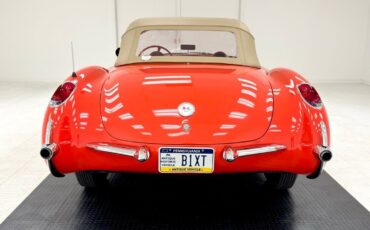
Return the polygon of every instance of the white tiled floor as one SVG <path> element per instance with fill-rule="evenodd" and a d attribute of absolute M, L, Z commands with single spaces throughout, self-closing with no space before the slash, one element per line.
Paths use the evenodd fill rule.
<path fill-rule="evenodd" d="M 327 164 L 325 168 L 327 172 L 370 211 L 370 85 L 350 84 L 322 84 L 317 86 L 328 112 L 331 128 L 331 143 L 334 156 L 332 161 Z"/>
<path fill-rule="evenodd" d="M 41 128 L 43 115 L 49 99 L 56 86 L 42 84 L 22 85 L 11 83 L 0 82 L 0 223 L 16 208 L 49 173 L 45 163 L 40 159 L 39 155 Z"/>
<path fill-rule="evenodd" d="M 56 85 L 35 84 L 30 85 L 0 82 L 0 223 L 16 208 L 49 173 L 47 168 L 39 156 L 41 126 L 44 112 L 49 99 L 55 89 Z M 370 211 L 370 106 L 370 86 L 357 84 L 322 84 L 317 86 L 326 106 L 330 117 L 332 136 L 332 147 L 334 154 L 333 160 L 326 165 L 326 170 L 345 188 Z"/>

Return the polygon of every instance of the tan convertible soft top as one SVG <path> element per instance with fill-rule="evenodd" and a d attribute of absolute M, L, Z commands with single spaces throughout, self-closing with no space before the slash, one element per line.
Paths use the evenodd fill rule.
<path fill-rule="evenodd" d="M 120 52 L 115 64 L 117 66 L 134 63 L 157 62 L 161 62 L 212 63 L 216 63 L 242 65 L 261 68 L 257 56 L 255 47 L 254 38 L 245 24 L 239 20 L 222 18 L 198 18 L 176 17 L 172 17 L 170 18 L 148 18 L 138 19 L 132 22 L 128 27 L 121 40 Z M 207 57 L 177 56 L 153 56 L 148 60 L 144 60 L 136 55 L 136 50 L 141 32 L 149 30 L 159 30 L 164 29 L 173 30 L 177 29 L 186 30 L 203 30 L 226 31 L 233 32 L 237 40 L 238 52 L 238 58 L 216 57 Z"/>

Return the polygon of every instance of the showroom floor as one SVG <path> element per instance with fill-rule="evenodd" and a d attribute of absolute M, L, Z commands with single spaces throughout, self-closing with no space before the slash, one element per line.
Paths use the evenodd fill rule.
<path fill-rule="evenodd" d="M 26 198 L 49 173 L 46 166 L 39 156 L 40 138 L 42 119 L 48 101 L 56 85 L 36 84 L 20 84 L 0 82 L 0 112 L 1 116 L 0 129 L 0 223 Z M 370 173 L 369 169 L 370 161 L 370 86 L 357 84 L 321 84 L 317 86 L 325 103 L 330 117 L 332 137 L 332 147 L 334 154 L 333 160 L 326 165 L 326 170 L 330 175 L 362 204 L 370 211 Z"/>

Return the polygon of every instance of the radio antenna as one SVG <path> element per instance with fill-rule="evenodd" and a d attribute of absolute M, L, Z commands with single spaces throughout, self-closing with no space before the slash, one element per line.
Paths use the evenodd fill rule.
<path fill-rule="evenodd" d="M 75 71 L 75 64 L 74 53 L 73 42 L 72 40 L 70 44 L 71 46 L 71 51 L 72 65 L 73 72 L 72 73 L 72 77 L 77 77 L 77 75 Z"/>

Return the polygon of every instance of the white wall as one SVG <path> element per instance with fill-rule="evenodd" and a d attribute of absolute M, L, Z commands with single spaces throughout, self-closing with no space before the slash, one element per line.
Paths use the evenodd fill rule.
<path fill-rule="evenodd" d="M 140 17 L 193 16 L 238 18 L 239 14 L 255 36 L 258 54 L 262 64 L 268 68 L 283 66 L 294 69 L 313 81 L 320 82 L 358 82 L 362 80 L 370 81 L 370 23 L 369 10 L 370 4 L 368 0 L 309 0 L 241 0 L 241 11 L 239 7 L 239 0 L 117 0 L 118 38 L 122 34 L 131 21 Z M 116 46 L 115 0 L 5 0 L 0 2 L 0 27 L 2 31 L 0 38 L 0 80 L 59 82 L 71 73 L 70 40 L 74 41 L 77 68 L 92 65 L 112 66 L 115 59 L 114 50 Z"/>
<path fill-rule="evenodd" d="M 0 0 L 0 26 L 1 30 L 0 41 L 0 80 L 52 82 L 59 82 L 72 73 L 70 41 L 74 40 L 76 67 L 80 68 L 89 65 L 99 64 L 105 66 L 111 65 L 115 58 L 114 7 L 113 1 L 91 0 Z"/>
<path fill-rule="evenodd" d="M 370 3 L 369 1 L 368 9 L 367 34 L 367 38 L 366 36 L 367 42 L 367 46 L 365 50 L 366 52 L 364 56 L 365 56 L 364 61 L 364 68 L 365 74 L 364 79 L 363 79 L 365 83 L 370 85 Z"/>
<path fill-rule="evenodd" d="M 244 0 L 243 18 L 255 35 L 257 44 L 257 50 L 262 64 L 268 67 L 279 66 L 290 67 L 312 80 L 320 82 L 342 82 L 353 81 L 360 82 L 364 76 L 364 50 L 366 46 L 367 21 L 368 13 L 368 0 L 355 0 L 351 1 L 345 0 L 286 0 L 282 1 L 270 0 Z"/>
<path fill-rule="evenodd" d="M 118 33 L 119 39 L 124 32 L 129 24 L 134 20 L 138 18 L 147 17 L 172 17 L 177 16 L 177 0 L 137 0 L 133 1 L 125 0 L 117 0 L 118 24 Z"/>
<path fill-rule="evenodd" d="M 238 18 L 239 10 L 239 0 L 181 0 L 181 16 L 188 17 L 219 17 L 234 18 Z"/>

